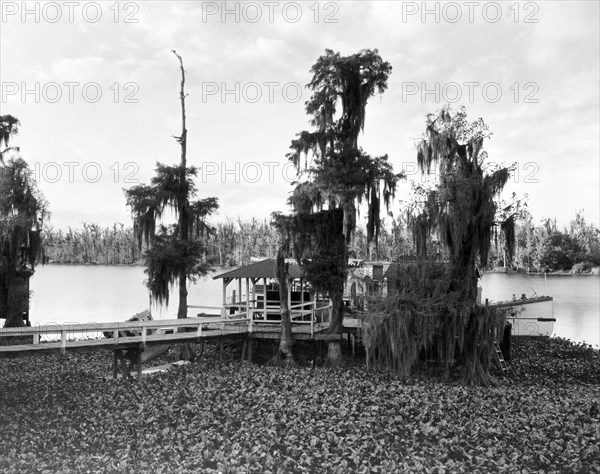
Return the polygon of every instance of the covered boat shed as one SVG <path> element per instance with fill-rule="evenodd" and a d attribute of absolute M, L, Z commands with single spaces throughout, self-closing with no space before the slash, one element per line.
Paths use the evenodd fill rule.
<path fill-rule="evenodd" d="M 244 312 L 252 312 L 255 319 L 280 319 L 280 302 L 279 287 L 276 274 L 276 259 L 265 259 L 260 261 L 215 275 L 212 279 L 219 279 L 223 281 L 222 299 L 223 307 L 222 312 L 223 316 Z M 290 304 L 302 304 L 310 302 L 313 297 L 304 280 L 301 269 L 296 263 L 290 263 L 288 273 L 289 277 L 288 296 Z M 228 297 L 228 286 L 233 283 L 233 287 Z"/>

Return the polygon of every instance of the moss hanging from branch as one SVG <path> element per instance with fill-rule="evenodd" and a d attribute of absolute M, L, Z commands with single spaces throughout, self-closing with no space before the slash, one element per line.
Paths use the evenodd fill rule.
<path fill-rule="evenodd" d="M 472 385 L 476 380 L 480 386 L 496 383 L 489 373 L 491 358 L 490 348 L 501 334 L 505 319 L 505 312 L 489 307 L 482 307 L 463 302 L 460 293 L 448 291 L 450 281 L 449 274 L 451 270 L 448 265 L 428 259 L 418 264 L 400 268 L 397 275 L 392 279 L 395 289 L 385 300 L 371 300 L 369 313 L 363 316 L 363 338 L 366 350 L 368 365 L 387 368 L 393 373 L 402 377 L 410 376 L 429 359 L 435 359 L 447 378 L 453 365 L 460 364 L 463 368 L 462 382 Z M 474 345 L 469 341 L 478 341 Z"/>
<path fill-rule="evenodd" d="M 182 127 L 181 136 L 174 137 L 180 146 L 181 156 L 179 164 L 175 165 L 156 164 L 156 173 L 149 185 L 139 185 L 125 191 L 128 205 L 131 209 L 135 235 L 140 251 L 144 242 L 148 248 L 144 256 L 148 278 L 147 285 L 154 299 L 168 304 L 170 287 L 178 280 L 179 284 L 179 301 L 178 318 L 187 318 L 187 281 L 207 274 L 210 269 L 206 262 L 208 237 L 214 231 L 205 220 L 218 208 L 217 197 L 193 201 L 196 194 L 194 178 L 197 174 L 197 168 L 187 166 L 187 137 L 185 99 L 185 71 L 182 58 L 174 49 L 173 52 L 178 59 L 181 78 L 179 95 L 181 106 Z M 157 234 L 157 224 L 167 208 L 177 217 L 177 224 L 167 227 L 162 226 Z"/>
<path fill-rule="evenodd" d="M 370 356 L 378 354 L 397 371 L 405 375 L 413 369 L 418 352 L 434 349 L 447 377 L 454 362 L 462 365 L 462 380 L 465 384 L 488 385 L 494 382 L 489 373 L 490 363 L 494 349 L 493 342 L 502 332 L 505 315 L 491 308 L 477 306 L 477 266 L 486 266 L 494 230 L 498 223 L 498 207 L 495 200 L 509 179 L 509 168 L 501 168 L 489 173 L 484 172 L 483 164 L 487 156 L 482 143 L 492 135 L 482 118 L 470 123 L 463 107 L 453 115 L 447 107 L 436 115 L 428 115 L 423 139 L 417 145 L 417 161 L 422 173 L 429 172 L 436 166 L 438 181 L 435 188 L 425 193 L 425 199 L 414 223 L 414 234 L 419 267 L 414 276 L 405 280 L 405 288 L 401 288 L 377 311 L 378 317 L 366 322 L 370 329 Z M 449 260 L 445 273 L 440 274 L 426 253 L 428 239 L 435 232 L 448 252 Z M 509 241 L 514 242 L 514 223 L 509 207 L 498 225 Z M 431 285 L 435 281 L 434 292 Z"/>
<path fill-rule="evenodd" d="M 10 138 L 18 132 L 19 120 L 10 115 L 0 116 L 0 293 L 0 318 L 6 318 L 6 327 L 23 326 L 22 313 L 28 311 L 30 296 L 22 291 L 22 287 L 28 287 L 27 280 L 34 272 L 35 266 L 44 260 L 44 252 L 41 235 L 43 223 L 48 214 L 46 201 L 38 190 L 27 163 L 18 154 L 19 148 L 9 146 Z"/>
<path fill-rule="evenodd" d="M 311 259 L 300 257 L 305 273 L 314 286 L 327 292 L 333 303 L 331 332 L 341 333 L 343 322 L 342 302 L 343 284 L 348 258 L 348 248 L 354 233 L 360 204 L 365 200 L 368 207 L 368 243 L 377 239 L 381 225 L 380 212 L 381 202 L 388 206 L 394 194 L 399 175 L 393 174 L 387 155 L 372 158 L 358 146 L 358 136 L 364 128 L 367 101 L 377 93 L 386 91 L 388 77 L 391 72 L 391 65 L 380 57 L 377 50 L 364 50 L 346 57 L 327 49 L 311 68 L 312 80 L 307 86 L 312 92 L 305 108 L 314 131 L 301 131 L 292 142 L 287 157 L 295 166 L 301 181 L 297 183 L 289 201 L 296 220 L 291 220 L 289 237 L 297 255 L 311 254 Z M 341 354 L 338 342 L 329 343 L 328 362 L 333 366 L 340 362 Z M 324 232 L 320 238 L 317 230 Z"/>
<path fill-rule="evenodd" d="M 143 259 L 148 277 L 147 284 L 156 302 L 169 304 L 169 290 L 176 282 L 183 267 L 187 268 L 187 279 L 194 281 L 199 276 L 207 274 L 210 268 L 205 258 L 207 250 L 202 241 L 180 241 L 175 234 L 175 226 L 166 227 L 162 226 L 155 237 L 153 246 L 144 253 Z"/>

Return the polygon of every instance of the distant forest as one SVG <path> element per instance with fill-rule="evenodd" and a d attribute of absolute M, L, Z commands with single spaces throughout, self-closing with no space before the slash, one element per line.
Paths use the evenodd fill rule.
<path fill-rule="evenodd" d="M 567 227 L 559 229 L 554 219 L 544 219 L 537 225 L 531 215 L 525 214 L 516 225 L 516 247 L 511 269 L 530 272 L 545 272 L 598 273 L 600 266 L 600 229 L 586 222 L 579 211 Z M 105 227 L 85 222 L 82 227 L 74 229 L 70 227 L 65 231 L 46 228 L 43 233 L 46 261 L 52 263 L 89 264 L 101 264 L 105 265 L 141 263 L 141 256 L 144 250 L 138 248 L 132 227 L 121 224 Z M 267 220 L 228 219 L 215 225 L 209 243 L 207 259 L 214 266 L 229 266 L 246 264 L 257 258 L 275 258 L 279 242 L 279 235 Z M 350 251 L 350 257 L 368 260 L 399 261 L 415 259 L 415 250 L 412 232 L 412 215 L 407 213 L 382 226 L 378 248 L 367 246 L 366 231 L 358 226 Z M 491 266 L 503 268 L 505 255 L 503 239 L 499 236 L 493 242 Z M 446 256 L 439 254 L 441 246 L 433 239 L 429 244 L 431 255 Z"/>

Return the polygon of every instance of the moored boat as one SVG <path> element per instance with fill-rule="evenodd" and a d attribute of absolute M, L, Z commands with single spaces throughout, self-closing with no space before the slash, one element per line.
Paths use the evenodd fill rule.
<path fill-rule="evenodd" d="M 509 301 L 493 302 L 485 303 L 498 308 L 508 308 L 510 312 L 506 319 L 512 326 L 512 335 L 519 336 L 552 336 L 555 320 L 553 309 L 553 298 L 550 296 L 543 296 L 527 297 L 523 294 L 518 300 L 513 295 L 513 300 Z"/>

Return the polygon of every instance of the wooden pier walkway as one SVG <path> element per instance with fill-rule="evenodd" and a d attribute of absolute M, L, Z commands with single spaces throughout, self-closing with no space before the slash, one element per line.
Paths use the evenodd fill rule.
<path fill-rule="evenodd" d="M 161 346 L 183 343 L 195 343 L 214 340 L 224 343 L 239 341 L 251 341 L 257 339 L 279 339 L 281 332 L 280 322 L 269 320 L 263 321 L 250 319 L 246 312 L 228 317 L 190 317 L 182 319 L 75 324 L 51 324 L 17 328 L 0 328 L 0 341 L 6 338 L 27 336 L 32 338 L 32 342 L 24 344 L 0 345 L 0 358 L 14 358 L 36 354 L 96 351 L 101 350 L 114 350 L 114 376 L 116 377 L 117 355 L 123 351 L 132 351 L 137 354 L 138 372 L 140 376 L 144 350 L 150 352 Z M 312 321 L 292 321 L 293 338 L 297 340 L 333 340 L 342 336 L 328 334 L 329 322 L 318 322 Z M 344 333 L 356 334 L 358 323 L 357 319 L 349 319 L 345 322 Z"/>
<path fill-rule="evenodd" d="M 118 350 L 136 348 L 145 349 L 146 346 L 157 344 L 173 344 L 183 342 L 196 342 L 201 340 L 248 333 L 248 321 L 242 318 L 226 319 L 218 318 L 190 318 L 182 319 L 74 324 L 66 324 L 60 325 L 52 324 L 29 327 L 0 329 L 0 338 L 30 336 L 34 339 L 32 343 L 0 346 L 0 358 L 17 357 L 24 354 L 58 352 L 63 354 L 67 351 L 82 351 L 100 349 L 109 349 Z M 41 337 L 47 337 L 59 340 L 42 342 Z"/>

